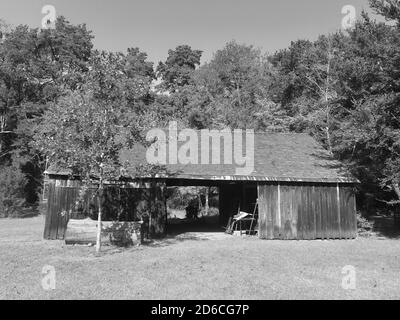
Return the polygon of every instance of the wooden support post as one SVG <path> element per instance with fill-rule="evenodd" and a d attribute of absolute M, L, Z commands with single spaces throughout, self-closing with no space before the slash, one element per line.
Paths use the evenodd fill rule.
<path fill-rule="evenodd" d="M 339 238 L 341 238 L 342 237 L 341 232 L 341 220 L 340 203 L 340 190 L 339 183 L 337 183 L 337 188 L 336 186 L 337 192 L 337 206 L 338 216 Z"/>
<path fill-rule="evenodd" d="M 278 187 L 277 202 L 277 224 L 280 230 L 281 230 L 282 225 L 281 222 L 281 196 L 280 187 L 280 183 L 278 183 Z"/>

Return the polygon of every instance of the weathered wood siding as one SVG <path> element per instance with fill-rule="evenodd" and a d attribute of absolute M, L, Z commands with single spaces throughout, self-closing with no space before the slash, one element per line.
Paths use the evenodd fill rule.
<path fill-rule="evenodd" d="M 49 190 L 47 206 L 47 212 L 45 222 L 44 235 L 44 239 L 49 239 L 53 240 L 58 239 L 64 239 L 66 227 L 68 222 L 69 215 L 73 210 L 75 203 L 76 199 L 78 198 L 79 190 L 78 188 L 70 187 L 65 187 L 57 186 L 52 182 L 49 186 Z"/>
<path fill-rule="evenodd" d="M 149 231 L 152 236 L 160 236 L 165 233 L 166 217 L 166 208 L 163 188 L 156 185 L 152 185 L 148 188 L 130 188 L 118 186 L 109 186 L 105 188 L 102 200 L 103 209 L 103 213 L 106 218 L 111 221 L 138 221 L 143 213 L 149 214 Z M 97 216 L 98 208 L 97 198 L 95 195 L 96 188 L 90 189 L 85 194 L 84 199 L 77 209 L 76 203 L 79 198 L 80 188 L 77 183 L 59 182 L 54 183 L 50 183 L 44 232 L 44 239 L 64 239 L 68 219 L 79 219 Z"/>
<path fill-rule="evenodd" d="M 265 239 L 348 239 L 355 238 L 357 233 L 356 224 L 356 213 L 354 192 L 352 186 L 343 184 L 338 185 L 334 184 L 324 185 L 298 184 L 261 184 L 258 186 L 259 218 L 259 237 Z"/>

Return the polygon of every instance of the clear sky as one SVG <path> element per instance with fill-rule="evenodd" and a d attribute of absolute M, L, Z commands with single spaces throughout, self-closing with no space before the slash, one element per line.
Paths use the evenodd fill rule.
<path fill-rule="evenodd" d="M 40 27 L 43 15 L 41 11 L 43 5 L 48 4 L 55 6 L 58 15 L 63 15 L 74 24 L 85 23 L 95 36 L 94 44 L 96 48 L 115 51 L 124 51 L 129 47 L 138 47 L 147 53 L 150 61 L 157 62 L 166 58 L 168 50 L 183 43 L 204 51 L 202 62 L 210 59 L 215 51 L 223 47 L 225 43 L 231 40 L 253 45 L 267 52 L 272 52 L 287 47 L 293 39 L 314 39 L 320 34 L 329 33 L 341 28 L 342 15 L 341 10 L 343 6 L 349 4 L 355 6 L 358 17 L 362 9 L 368 9 L 368 0 L 196 0 L 27 0 L 0 0 L 0 18 L 13 25 L 26 24 L 32 27 Z"/>

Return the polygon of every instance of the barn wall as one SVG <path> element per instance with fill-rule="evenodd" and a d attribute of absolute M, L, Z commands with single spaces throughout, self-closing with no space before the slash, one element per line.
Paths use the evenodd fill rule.
<path fill-rule="evenodd" d="M 142 213 L 149 213 L 149 228 L 150 234 L 154 237 L 162 236 L 165 232 L 166 218 L 166 208 L 163 184 L 157 183 L 138 187 L 114 186 L 105 188 L 104 195 L 102 201 L 104 214 L 114 220 L 119 217 L 121 221 L 132 221 L 140 219 Z M 75 204 L 79 197 L 80 189 L 80 181 L 62 180 L 63 179 L 53 180 L 49 179 L 49 191 L 47 205 L 47 211 L 45 223 L 44 234 L 44 239 L 64 239 L 66 229 L 69 218 L 80 219 L 93 215 L 97 215 L 98 209 L 97 199 L 94 196 L 95 189 L 90 189 L 86 194 L 82 205 L 77 210 Z"/>
<path fill-rule="evenodd" d="M 57 239 L 64 239 L 66 227 L 68 222 L 69 213 L 73 209 L 74 203 L 78 197 L 79 190 L 78 188 L 56 187 L 54 182 L 49 184 L 47 207 L 47 212 L 45 222 L 44 235 L 44 239 L 56 240 Z"/>
<path fill-rule="evenodd" d="M 356 224 L 356 216 L 355 197 L 352 185 L 340 184 L 320 184 L 316 185 L 308 184 L 259 184 L 258 188 L 259 216 L 259 237 L 265 239 L 348 239 L 355 238 L 357 233 Z"/>

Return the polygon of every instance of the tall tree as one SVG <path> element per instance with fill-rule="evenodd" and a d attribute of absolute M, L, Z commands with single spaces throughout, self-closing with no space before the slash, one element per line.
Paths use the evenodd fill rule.
<path fill-rule="evenodd" d="M 136 48 L 128 48 L 126 58 L 126 62 L 125 71 L 130 78 L 137 76 L 147 77 L 152 80 L 155 79 L 155 73 L 153 67 L 153 62 L 147 61 L 147 55 L 145 52 L 141 52 L 139 48 L 135 47 Z"/>
<path fill-rule="evenodd" d="M 143 93 L 144 88 L 143 83 L 133 80 L 121 71 L 124 67 L 124 60 L 122 55 L 103 52 L 98 52 L 92 59 L 92 67 L 86 76 L 87 79 L 80 89 L 69 92 L 50 108 L 47 109 L 40 123 L 35 130 L 35 140 L 33 144 L 36 148 L 46 155 L 53 165 L 70 170 L 71 175 L 77 175 L 83 178 L 85 187 L 94 183 L 98 185 L 97 193 L 99 206 L 96 251 L 100 252 L 101 246 L 102 198 L 105 180 L 114 181 L 119 179 L 123 165 L 119 159 L 119 152 L 134 141 L 142 141 L 139 131 L 142 131 L 141 122 L 133 111 L 130 101 Z"/>
<path fill-rule="evenodd" d="M 83 73 L 87 71 L 87 64 L 92 48 L 92 36 L 84 25 L 73 26 L 65 18 L 59 17 L 56 22 L 55 29 L 47 30 L 30 29 L 26 26 L 21 25 L 14 28 L 9 28 L 4 31 L 0 47 L 0 165 L 12 165 L 23 170 L 27 177 L 26 196 L 28 203 L 34 203 L 37 199 L 37 192 L 41 184 L 42 163 L 40 154 L 35 153 L 28 147 L 32 137 L 31 129 L 35 118 L 43 114 L 48 102 L 56 100 L 65 89 L 74 88 L 81 82 Z"/>
<path fill-rule="evenodd" d="M 258 111 L 263 110 L 265 99 L 269 98 L 268 89 L 271 70 L 268 62 L 258 49 L 232 41 L 226 44 L 224 48 L 216 52 L 212 60 L 208 63 L 200 67 L 193 75 L 193 92 L 190 96 L 190 105 L 195 111 L 191 118 L 198 119 L 200 114 L 204 115 L 203 125 L 208 126 L 240 128 L 253 128 L 258 129 L 257 124 L 261 123 L 256 118 L 256 112 L 258 116 L 266 114 Z"/>
<path fill-rule="evenodd" d="M 181 45 L 172 50 L 168 50 L 168 56 L 165 62 L 160 62 L 157 68 L 157 77 L 162 78 L 162 82 L 160 89 L 169 91 L 171 93 L 177 91 L 179 87 L 182 87 L 191 83 L 192 72 L 199 66 L 202 53 L 200 50 L 193 50 L 189 45 Z"/>
<path fill-rule="evenodd" d="M 400 143 L 400 115 L 398 109 L 398 105 L 400 101 L 400 72 L 399 68 L 400 56 L 400 31 L 397 27 L 373 21 L 365 14 L 362 19 L 350 33 L 351 45 L 347 48 L 347 61 L 343 65 L 346 69 L 345 77 L 343 81 L 345 92 L 354 102 L 350 105 L 349 116 L 341 122 L 341 126 L 338 132 L 337 148 L 341 157 L 350 161 L 353 169 L 364 183 L 366 188 L 380 184 L 381 190 L 373 190 L 376 199 L 388 201 L 394 194 L 398 200 L 389 203 L 398 203 L 400 199 L 400 173 L 399 169 Z M 393 17 L 393 10 L 382 11 L 389 20 Z"/>

